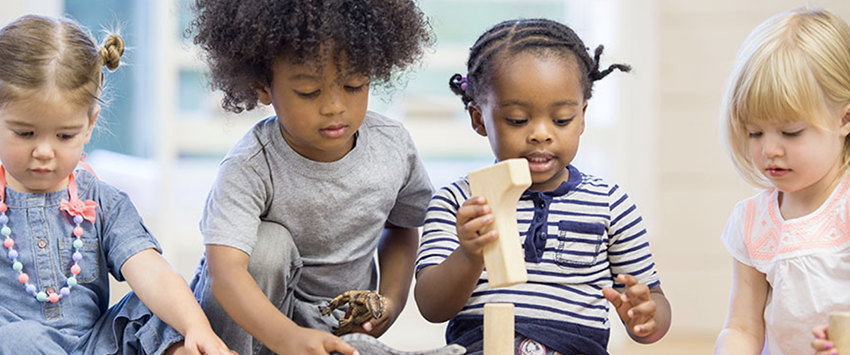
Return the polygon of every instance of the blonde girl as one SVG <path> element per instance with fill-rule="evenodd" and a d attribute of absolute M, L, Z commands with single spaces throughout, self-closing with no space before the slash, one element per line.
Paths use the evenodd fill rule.
<path fill-rule="evenodd" d="M 118 68 L 125 44 L 119 35 L 109 35 L 101 48 L 97 46 L 88 32 L 73 20 L 28 15 L 20 18 L 0 29 L 0 197 L 0 231 L 4 249 L 0 264 L 0 354 L 231 354 L 215 334 L 184 280 L 161 258 L 159 244 L 149 232 L 126 194 L 99 180 L 89 170 L 76 171 L 84 146 L 89 140 L 100 110 L 98 103 L 103 81 L 103 65 L 112 71 Z M 108 309 L 109 275 L 128 282 L 134 291 Z"/>
<path fill-rule="evenodd" d="M 810 333 L 815 326 L 826 322 L 829 313 L 850 306 L 850 178 L 847 174 L 850 148 L 847 137 L 850 132 L 850 27 L 842 20 L 824 9 L 800 8 L 773 16 L 758 26 L 745 41 L 739 52 L 727 85 L 721 110 L 721 130 L 726 147 L 737 170 L 750 183 L 765 190 L 736 204 L 721 238 L 734 260 L 731 298 L 727 321 L 716 342 L 715 354 L 760 354 L 766 349 L 771 355 L 812 353 Z"/>

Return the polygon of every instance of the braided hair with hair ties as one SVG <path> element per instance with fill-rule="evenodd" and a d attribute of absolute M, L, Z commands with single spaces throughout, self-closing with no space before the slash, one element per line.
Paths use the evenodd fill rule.
<path fill-rule="evenodd" d="M 631 66 L 624 64 L 612 64 L 600 72 L 599 63 L 604 47 L 600 44 L 595 50 L 592 58 L 583 42 L 571 28 L 556 21 L 545 19 L 522 19 L 502 22 L 492 27 L 480 36 L 470 49 L 466 77 L 459 74 L 453 74 L 449 81 L 449 87 L 456 95 L 460 96 L 465 106 L 482 94 L 491 83 L 494 69 L 496 65 L 496 59 L 503 59 L 527 51 L 567 54 L 572 53 L 578 60 L 580 70 L 586 74 L 579 78 L 587 101 L 592 95 L 592 87 L 594 82 L 603 78 L 615 70 L 630 72 Z"/>

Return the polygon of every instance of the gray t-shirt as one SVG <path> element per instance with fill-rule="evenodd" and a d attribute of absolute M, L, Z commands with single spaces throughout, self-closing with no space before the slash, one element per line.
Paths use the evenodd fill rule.
<path fill-rule="evenodd" d="M 288 145 L 281 134 L 277 117 L 270 117 L 260 122 L 233 146 L 220 165 L 218 175 L 209 195 L 200 225 L 205 244 L 225 245 L 242 250 L 250 255 L 256 241 L 260 220 L 278 222 L 290 231 L 304 263 L 301 279 L 297 286 L 302 296 L 329 298 L 349 290 L 375 289 L 377 281 L 374 254 L 386 223 L 405 228 L 421 227 L 433 189 L 410 135 L 399 122 L 369 111 L 358 131 L 354 148 L 340 160 L 333 162 L 317 162 L 301 156 Z"/>

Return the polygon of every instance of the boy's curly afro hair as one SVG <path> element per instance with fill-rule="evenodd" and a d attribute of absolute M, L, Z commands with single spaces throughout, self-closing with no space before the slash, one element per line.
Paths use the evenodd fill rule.
<path fill-rule="evenodd" d="M 413 0 L 195 0 L 193 7 L 197 17 L 190 24 L 189 33 L 195 33 L 194 42 L 204 50 L 211 72 L 211 86 L 224 92 L 223 109 L 237 113 L 257 107 L 258 98 L 252 86 L 271 84 L 273 62 L 282 57 L 295 64 L 322 63 L 327 57 L 340 62 L 342 52 L 347 55 L 347 63 L 337 63 L 340 68 L 348 68 L 349 72 L 367 74 L 374 84 L 390 87 L 395 73 L 402 71 L 421 58 L 425 47 L 434 44 L 430 26 L 424 15 Z"/>

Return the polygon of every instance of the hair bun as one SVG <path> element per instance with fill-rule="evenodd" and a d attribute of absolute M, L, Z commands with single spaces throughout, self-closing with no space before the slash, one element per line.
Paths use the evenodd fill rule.
<path fill-rule="evenodd" d="M 105 66 L 111 71 L 116 70 L 120 64 L 120 59 L 124 52 L 125 46 L 124 41 L 120 35 L 110 33 L 104 41 L 102 47 L 98 50 Z"/>

